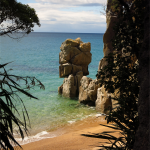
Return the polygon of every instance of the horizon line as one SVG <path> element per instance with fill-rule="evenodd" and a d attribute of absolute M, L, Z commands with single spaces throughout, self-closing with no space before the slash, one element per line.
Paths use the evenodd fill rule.
<path fill-rule="evenodd" d="M 90 34 L 91 33 L 91 34 L 104 34 L 104 33 L 96 33 L 94 32 L 94 33 L 90 32 L 89 33 L 87 32 L 85 33 L 85 32 L 45 32 L 45 31 L 32 31 L 31 33 L 76 33 L 77 34 L 80 33 L 80 34 Z M 31 34 L 29 33 L 29 34 Z"/>

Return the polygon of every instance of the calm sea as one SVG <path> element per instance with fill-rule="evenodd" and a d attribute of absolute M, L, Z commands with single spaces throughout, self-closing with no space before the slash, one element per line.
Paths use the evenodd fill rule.
<path fill-rule="evenodd" d="M 45 90 L 40 90 L 38 87 L 30 92 L 40 100 L 30 99 L 28 97 L 22 96 L 23 101 L 30 117 L 31 127 L 30 131 L 31 135 L 37 135 L 37 133 L 47 133 L 44 131 L 50 131 L 54 129 L 58 128 L 68 123 L 73 123 L 73 122 L 87 117 L 87 116 L 96 114 L 95 108 L 91 107 L 83 106 L 76 107 L 78 103 L 78 100 L 73 100 L 59 96 L 57 91 L 59 86 L 63 83 L 63 78 L 59 78 L 59 55 L 61 43 L 68 38 L 75 39 L 80 37 L 83 42 L 90 42 L 91 44 L 92 61 L 89 66 L 89 75 L 92 79 L 96 79 L 96 75 L 100 59 L 103 57 L 103 34 L 81 33 L 38 33 L 34 32 L 18 40 L 12 39 L 6 36 L 0 37 L 0 62 L 1 64 L 13 61 L 5 68 L 10 69 L 14 69 L 8 73 L 23 76 L 34 76 L 42 82 L 45 86 Z M 22 107 L 19 103 L 15 103 L 20 113 Z"/>

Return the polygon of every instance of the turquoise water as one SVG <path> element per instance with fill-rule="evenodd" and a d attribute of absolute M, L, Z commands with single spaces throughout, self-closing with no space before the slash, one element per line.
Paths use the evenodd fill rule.
<path fill-rule="evenodd" d="M 30 92 L 40 100 L 30 99 L 28 97 L 22 96 L 24 103 L 29 114 L 31 124 L 31 128 L 30 133 L 35 134 L 44 131 L 49 131 L 59 127 L 66 124 L 70 121 L 74 121 L 82 119 L 88 116 L 96 113 L 95 109 L 91 107 L 83 106 L 85 105 L 78 106 L 78 101 L 65 98 L 59 95 L 57 91 L 58 87 L 63 83 L 63 78 L 59 78 L 59 55 L 61 43 L 68 38 L 75 39 L 80 37 L 83 42 L 90 42 L 91 44 L 92 61 L 89 67 L 89 77 L 94 79 L 97 72 L 98 64 L 100 60 L 103 56 L 103 34 L 81 33 L 32 33 L 18 40 L 11 39 L 8 37 L 0 37 L 0 62 L 1 64 L 13 61 L 6 68 L 10 68 L 14 69 L 9 73 L 22 76 L 34 76 L 42 82 L 45 86 L 45 90 L 40 90 L 38 87 Z M 21 111 L 21 107 L 20 103 L 16 103 L 17 107 L 20 113 Z"/>

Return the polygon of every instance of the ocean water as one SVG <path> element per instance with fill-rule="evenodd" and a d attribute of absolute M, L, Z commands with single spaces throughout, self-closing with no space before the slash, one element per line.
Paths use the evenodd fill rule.
<path fill-rule="evenodd" d="M 90 115 L 94 115 L 97 113 L 94 107 L 88 107 L 83 105 L 79 105 L 77 99 L 72 100 L 72 99 L 61 97 L 63 96 L 58 95 L 58 88 L 63 82 L 63 78 L 59 78 L 59 55 L 61 43 L 65 41 L 68 38 L 75 39 L 80 37 L 83 42 L 90 42 L 91 44 L 92 61 L 89 66 L 89 73 L 88 77 L 91 77 L 92 79 L 96 79 L 96 75 L 100 59 L 103 57 L 103 34 L 81 33 L 38 33 L 34 32 L 18 40 L 15 40 L 5 36 L 0 37 L 0 62 L 1 64 L 9 62 L 13 62 L 6 66 L 6 69 L 13 69 L 8 73 L 23 76 L 34 76 L 42 82 L 45 86 L 45 90 L 38 89 L 40 88 L 35 86 L 35 89 L 29 92 L 39 99 L 37 100 L 28 98 L 22 95 L 21 96 L 28 112 L 30 119 L 31 129 L 29 129 L 30 133 L 32 137 L 41 133 L 46 133 L 55 129 L 63 126 L 69 123 L 73 123 L 75 121 L 80 120 L 89 116 Z M 20 115 L 22 107 L 20 103 L 16 103 L 16 106 L 20 113 Z M 22 115 L 19 116 L 23 119 Z"/>

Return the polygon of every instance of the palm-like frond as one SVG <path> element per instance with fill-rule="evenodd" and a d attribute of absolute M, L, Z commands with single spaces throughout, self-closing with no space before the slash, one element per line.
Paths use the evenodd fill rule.
<path fill-rule="evenodd" d="M 22 77 L 14 75 L 11 75 L 6 71 L 5 66 L 10 63 L 8 63 L 0 65 L 0 111 L 0 147 L 4 149 L 5 150 L 9 149 L 12 150 L 14 149 L 12 145 L 18 145 L 21 149 L 21 147 L 17 141 L 15 140 L 14 135 L 13 124 L 15 124 L 18 128 L 18 132 L 23 140 L 24 138 L 24 134 L 28 135 L 28 128 L 30 125 L 30 123 L 28 113 L 24 104 L 23 101 L 19 95 L 21 93 L 27 96 L 27 97 L 36 99 L 38 99 L 28 92 L 28 88 L 27 88 L 29 85 L 31 89 L 32 88 L 36 85 L 42 87 L 44 90 L 44 85 L 38 80 L 34 77 Z M 24 121 L 21 121 L 18 117 L 17 118 L 15 113 L 19 114 L 20 115 L 15 105 L 14 106 L 14 101 L 19 101 L 22 105 L 22 113 Z M 18 79 L 19 80 L 21 80 L 25 82 L 25 86 L 23 89 L 18 82 L 17 84 Z M 28 120 L 29 122 L 27 126 L 27 124 Z"/>

